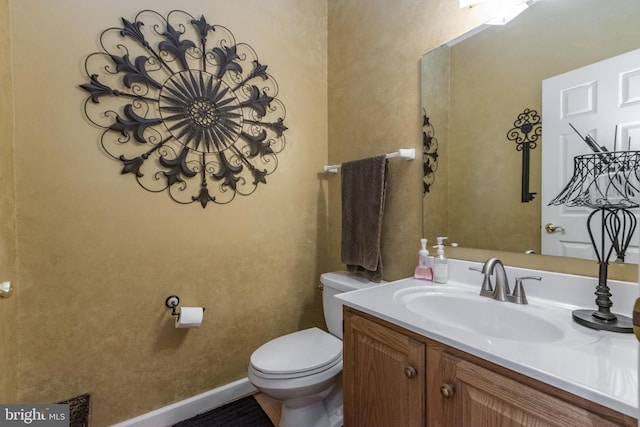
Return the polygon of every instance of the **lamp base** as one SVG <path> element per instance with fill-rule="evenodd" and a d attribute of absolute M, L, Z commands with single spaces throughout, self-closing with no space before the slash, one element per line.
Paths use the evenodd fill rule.
<path fill-rule="evenodd" d="M 617 314 L 615 315 L 616 319 L 612 321 L 603 321 L 593 316 L 594 310 L 586 309 L 572 311 L 573 320 L 579 324 L 593 329 L 611 331 L 611 332 L 628 333 L 633 333 L 633 326 L 631 318 Z"/>

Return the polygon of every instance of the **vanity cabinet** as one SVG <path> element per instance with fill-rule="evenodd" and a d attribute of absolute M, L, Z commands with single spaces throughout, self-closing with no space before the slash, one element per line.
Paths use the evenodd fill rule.
<path fill-rule="evenodd" d="M 344 318 L 345 326 L 343 341 L 343 378 L 344 408 L 344 427 L 361 426 L 365 427 L 384 426 L 425 427 L 426 347 L 424 342 L 400 330 L 372 320 L 367 317 L 345 308 Z"/>
<path fill-rule="evenodd" d="M 367 314 L 345 306 L 345 320 L 343 366 L 344 404 L 344 427 L 407 426 L 450 427 L 476 427 L 547 426 L 578 427 L 637 426 L 638 420 L 477 357 L 416 334 Z"/>

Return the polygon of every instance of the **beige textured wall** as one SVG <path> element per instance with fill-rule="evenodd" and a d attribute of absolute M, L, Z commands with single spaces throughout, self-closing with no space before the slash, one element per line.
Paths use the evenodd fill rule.
<path fill-rule="evenodd" d="M 19 285 L 16 280 L 15 227 L 15 213 L 13 151 L 12 136 L 13 130 L 10 33 L 10 26 L 8 1 L 0 1 L 0 134 L 2 138 L 0 145 L 0 281 L 11 280 L 14 286 Z M 10 298 L 0 300 L 0 402 L 11 403 L 15 402 L 17 397 L 18 361 L 18 293 L 16 290 Z"/>
<path fill-rule="evenodd" d="M 91 392 L 95 427 L 121 421 L 245 377 L 250 352 L 269 339 L 307 326 L 322 325 L 321 295 L 316 288 L 320 272 L 325 271 L 327 188 L 317 175 L 327 158 L 327 4 L 314 0 L 196 0 L 60 1 L 12 0 L 15 95 L 15 137 L 20 303 L 19 402 L 52 402 Z M 82 105 L 86 95 L 77 85 L 84 83 L 83 62 L 86 55 L 99 50 L 97 42 L 101 29 L 120 25 L 120 17 L 131 19 L 143 8 L 165 13 L 177 7 L 230 29 L 237 41 L 250 44 L 281 87 L 278 97 L 286 106 L 287 146 L 279 156 L 279 168 L 253 196 L 236 198 L 230 205 L 177 205 L 165 195 L 145 192 L 98 148 L 99 131 L 84 119 Z M 171 294 L 179 295 L 183 305 L 201 305 L 207 307 L 203 326 L 194 330 L 176 330 L 163 301 Z"/>

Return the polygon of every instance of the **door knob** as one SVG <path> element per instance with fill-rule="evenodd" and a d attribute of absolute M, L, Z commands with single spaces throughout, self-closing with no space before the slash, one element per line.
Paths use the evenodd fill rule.
<path fill-rule="evenodd" d="M 549 233 L 561 232 L 565 230 L 563 227 L 555 225 L 556 224 L 551 223 L 547 223 L 545 226 L 545 230 Z"/>
<path fill-rule="evenodd" d="M 450 398 L 454 396 L 455 392 L 455 390 L 452 384 L 446 383 L 440 387 L 440 389 L 441 395 L 445 398 Z"/>
<path fill-rule="evenodd" d="M 7 298 L 11 296 L 13 292 L 13 288 L 11 282 L 7 281 L 5 281 L 0 283 L 0 299 L 3 298 Z"/>
<path fill-rule="evenodd" d="M 407 378 L 412 379 L 416 377 L 417 376 L 417 372 L 416 368 L 412 366 L 409 366 L 405 368 L 405 374 Z"/>

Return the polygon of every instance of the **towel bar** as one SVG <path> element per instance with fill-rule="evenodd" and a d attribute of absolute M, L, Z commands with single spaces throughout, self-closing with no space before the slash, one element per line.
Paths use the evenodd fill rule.
<path fill-rule="evenodd" d="M 396 152 L 386 154 L 386 159 L 397 157 L 403 158 L 409 160 L 415 159 L 415 149 L 400 149 Z M 339 168 L 341 168 L 341 164 L 335 165 L 324 165 L 324 172 L 337 173 Z"/>

